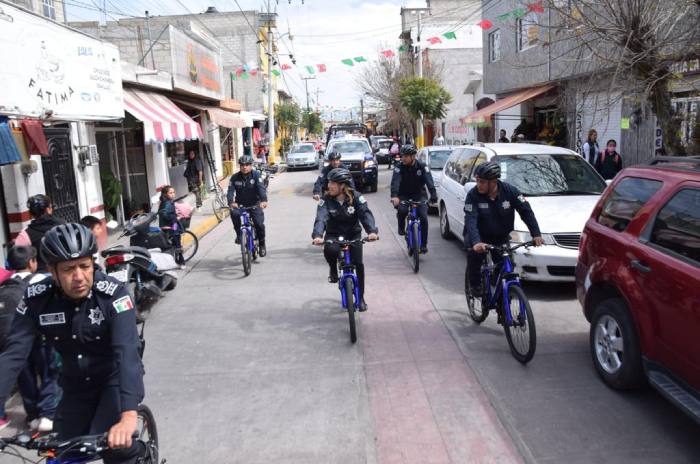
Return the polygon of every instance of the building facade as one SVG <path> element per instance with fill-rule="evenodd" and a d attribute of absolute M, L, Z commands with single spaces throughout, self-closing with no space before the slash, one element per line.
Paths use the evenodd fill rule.
<path fill-rule="evenodd" d="M 66 3 L 62 0 L 11 0 L 9 2 L 52 20 L 59 22 L 65 22 L 66 14 Z"/>

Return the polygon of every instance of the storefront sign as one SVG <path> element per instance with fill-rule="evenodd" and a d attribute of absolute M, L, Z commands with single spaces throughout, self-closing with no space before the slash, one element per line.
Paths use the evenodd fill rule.
<path fill-rule="evenodd" d="M 169 29 L 172 61 L 173 87 L 188 92 L 220 100 L 224 98 L 223 80 L 220 51 L 213 47 L 209 48 L 170 25 Z"/>
<path fill-rule="evenodd" d="M 672 74 L 682 76 L 686 76 L 696 74 L 700 74 L 700 57 L 676 63 L 675 63 L 669 67 Z"/>
<path fill-rule="evenodd" d="M 119 53 L 116 47 L 67 28 L 39 16 L 28 13 L 3 3 L 2 7 L 6 17 L 0 18 L 0 48 L 3 59 L 0 68 L 0 114 L 36 117 L 49 117 L 62 120 L 106 120 L 123 118 L 122 89 Z"/>

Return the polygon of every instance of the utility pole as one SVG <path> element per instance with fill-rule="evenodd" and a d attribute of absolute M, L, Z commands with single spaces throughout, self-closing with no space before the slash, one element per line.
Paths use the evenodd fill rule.
<path fill-rule="evenodd" d="M 271 11 L 270 0 L 267 0 L 267 56 L 268 78 L 268 127 L 269 143 L 268 147 L 269 159 L 275 161 L 276 156 L 275 123 L 273 93 L 272 63 L 273 47 L 272 25 L 273 17 Z"/>
<path fill-rule="evenodd" d="M 421 48 L 422 16 L 422 12 L 420 9 L 417 13 L 417 73 L 419 78 L 423 78 L 422 53 Z M 421 114 L 417 125 L 417 136 L 415 141 L 417 148 L 422 148 L 424 145 L 424 139 L 423 114 Z"/>
<path fill-rule="evenodd" d="M 301 78 L 303 79 L 305 84 L 306 98 L 306 106 L 307 112 L 310 112 L 310 102 L 309 98 L 308 81 L 316 79 L 315 77 L 307 77 L 305 78 Z"/>
<path fill-rule="evenodd" d="M 154 56 L 153 51 L 153 45 L 151 32 L 149 11 L 145 11 L 146 22 L 148 37 L 149 43 L 149 47 L 151 51 L 151 55 L 152 67 L 154 70 L 156 69 Z"/>
<path fill-rule="evenodd" d="M 361 98 L 360 101 L 360 124 L 364 124 L 364 105 L 363 98 Z"/>

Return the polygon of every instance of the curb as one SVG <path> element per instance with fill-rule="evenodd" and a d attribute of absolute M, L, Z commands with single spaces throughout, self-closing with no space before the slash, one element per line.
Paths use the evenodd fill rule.
<path fill-rule="evenodd" d="M 201 238 L 214 229 L 219 223 L 218 219 L 213 215 L 206 218 L 201 222 L 189 230 L 197 236 L 197 238 Z M 183 246 L 190 244 L 186 236 L 183 240 Z"/>

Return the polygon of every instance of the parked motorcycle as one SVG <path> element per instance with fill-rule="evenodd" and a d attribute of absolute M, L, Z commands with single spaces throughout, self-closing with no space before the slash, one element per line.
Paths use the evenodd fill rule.
<path fill-rule="evenodd" d="M 137 216 L 131 219 L 125 226 L 120 238 L 125 236 L 130 238 L 130 246 L 124 246 L 119 245 L 106 249 L 101 253 L 105 260 L 105 269 L 107 274 L 125 283 L 132 298 L 136 304 L 137 314 L 137 320 L 143 321 L 147 318 L 154 304 L 163 296 L 163 292 L 174 289 L 177 284 L 177 272 L 178 266 L 175 259 L 175 248 L 170 242 L 164 232 L 155 227 L 151 227 L 151 223 L 157 218 L 157 213 L 150 213 Z"/>
<path fill-rule="evenodd" d="M 266 188 L 269 186 L 270 179 L 274 178 L 274 175 L 277 171 L 277 167 L 269 166 L 262 164 L 260 164 L 255 166 L 259 173 L 260 177 L 264 184 Z"/>

